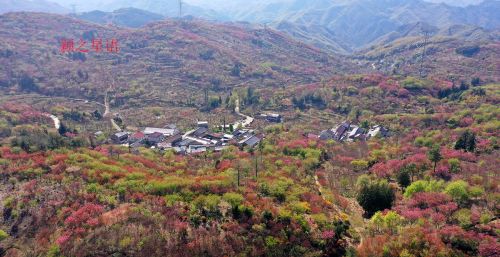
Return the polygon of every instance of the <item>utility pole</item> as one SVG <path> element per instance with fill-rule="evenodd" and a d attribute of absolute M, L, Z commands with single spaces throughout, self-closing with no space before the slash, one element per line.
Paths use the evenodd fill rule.
<path fill-rule="evenodd" d="M 424 35 L 424 39 L 422 55 L 421 60 L 419 73 L 421 78 L 422 76 L 423 78 L 423 71 L 425 58 L 427 45 L 430 38 L 430 32 L 425 30 L 423 31 Z"/>

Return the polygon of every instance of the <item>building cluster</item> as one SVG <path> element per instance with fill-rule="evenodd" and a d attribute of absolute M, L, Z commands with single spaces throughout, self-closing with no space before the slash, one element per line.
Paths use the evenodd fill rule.
<path fill-rule="evenodd" d="M 376 125 L 368 129 L 362 128 L 347 121 L 345 121 L 334 128 L 322 131 L 318 137 L 322 140 L 334 140 L 339 142 L 343 142 L 345 141 L 349 142 L 356 141 L 365 141 L 377 136 L 381 137 L 385 137 L 389 136 L 389 130 L 380 125 Z"/>
<path fill-rule="evenodd" d="M 256 135 L 254 130 L 248 129 L 238 129 L 230 133 L 217 133 L 210 130 L 208 122 L 197 122 L 196 128 L 183 134 L 175 125 L 168 125 L 163 128 L 146 127 L 144 130 L 135 132 L 121 132 L 114 134 L 110 138 L 114 144 L 126 145 L 132 148 L 145 147 L 154 148 L 162 150 L 173 150 L 178 153 L 184 153 L 189 154 L 210 151 L 220 151 L 230 145 L 235 145 L 239 147 L 248 147 L 253 148 L 261 141 L 262 137 Z"/>

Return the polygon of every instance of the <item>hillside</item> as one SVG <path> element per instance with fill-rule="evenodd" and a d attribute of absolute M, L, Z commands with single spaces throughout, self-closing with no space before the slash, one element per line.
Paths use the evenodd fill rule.
<path fill-rule="evenodd" d="M 358 53 L 356 58 L 366 66 L 371 65 L 373 69 L 387 73 L 419 75 L 421 70 L 423 75 L 430 75 L 445 78 L 466 79 L 472 77 L 478 77 L 486 81 L 499 81 L 499 77 L 497 61 L 500 55 L 500 33 L 496 31 L 487 31 L 477 27 L 456 25 L 441 29 L 423 24 L 401 27 L 398 31 L 380 39 L 377 43 L 366 50 Z M 429 32 L 429 37 L 426 45 L 423 31 Z M 425 49 L 425 57 L 422 63 L 422 55 Z"/>
<path fill-rule="evenodd" d="M 466 24 L 478 26 L 488 29 L 500 28 L 500 18 L 497 14 L 500 10 L 500 1 L 492 0 L 485 1 L 475 6 L 461 7 L 437 3 L 432 3 L 419 0 L 367 0 L 345 1 L 316 0 L 312 1 L 291 0 L 289 1 L 275 1 L 265 4 L 261 0 L 249 5 L 239 5 L 235 3 L 232 8 L 225 11 L 231 14 L 230 18 L 234 20 L 242 20 L 259 23 L 267 23 L 271 26 L 278 28 L 282 27 L 290 36 L 298 35 L 298 38 L 320 47 L 348 52 L 364 47 L 381 37 L 396 30 L 403 25 L 424 22 L 440 28 L 458 24 Z M 292 24 L 283 27 L 282 22 Z M 338 45 L 346 47 L 338 49 Z M 222 14 L 225 8 L 221 7 Z"/>
<path fill-rule="evenodd" d="M 0 104 L 0 138 L 13 137 L 11 141 L 0 147 L 0 213 L 0 253 L 10 256 L 38 255 L 45 256 L 233 256 L 239 254 L 246 256 L 382 256 L 399 257 L 407 253 L 432 257 L 476 256 L 492 257 L 498 254 L 498 150 L 499 85 L 408 77 L 375 75 L 338 76 L 315 83 L 278 89 L 258 88 L 255 95 L 260 97 L 258 107 L 282 112 L 287 120 L 284 124 L 256 126 L 267 137 L 256 149 L 229 147 L 222 151 L 183 155 L 143 148 L 131 150 L 117 145 L 94 146 L 85 136 L 94 131 L 77 131 L 78 135 L 65 138 L 49 127 L 50 121 L 37 109 L 15 101 Z M 379 124 L 391 130 L 390 137 L 377 136 L 367 141 L 342 142 L 318 140 L 317 133 L 345 120 L 366 127 Z M 72 118 L 62 114 L 64 123 Z"/>
<path fill-rule="evenodd" d="M 5 90 L 31 90 L 48 95 L 60 95 L 101 99 L 109 88 L 119 96 L 145 96 L 163 101 L 183 101 L 194 93 L 201 97 L 202 89 L 218 90 L 239 85 L 252 86 L 283 86 L 318 81 L 322 76 L 344 71 L 349 65 L 339 59 L 291 39 L 281 33 L 272 30 L 255 28 L 247 25 L 212 23 L 199 20 L 168 20 L 152 24 L 140 29 L 119 28 L 112 26 L 102 26 L 63 16 L 35 13 L 15 13 L 0 16 L 0 23 L 5 24 L 0 29 L 0 45 L 2 49 L 0 79 Z M 87 53 L 64 54 L 60 53 L 60 39 L 65 38 L 74 39 L 77 45 L 81 38 L 87 41 L 88 49 L 92 37 L 100 38 L 104 41 L 116 38 L 119 43 L 120 50 L 118 54 L 105 52 L 97 53 L 91 50 Z M 18 87 L 20 80 L 24 76 L 34 80 L 32 85 Z"/>

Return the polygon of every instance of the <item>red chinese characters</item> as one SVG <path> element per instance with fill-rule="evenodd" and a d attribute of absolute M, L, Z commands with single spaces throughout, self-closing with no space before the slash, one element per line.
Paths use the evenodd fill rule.
<path fill-rule="evenodd" d="M 61 39 L 60 52 L 63 53 L 71 53 L 73 52 L 88 53 L 91 51 L 98 53 L 103 52 L 103 40 L 99 38 L 96 39 L 92 39 L 90 43 L 81 38 L 76 45 L 73 39 Z M 105 41 L 106 51 L 109 53 L 119 53 L 119 44 L 118 40 L 113 38 Z"/>

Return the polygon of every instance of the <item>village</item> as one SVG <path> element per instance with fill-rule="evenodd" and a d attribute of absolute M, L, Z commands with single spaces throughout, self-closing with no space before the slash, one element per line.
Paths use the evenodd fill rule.
<path fill-rule="evenodd" d="M 184 133 L 178 129 L 176 125 L 170 124 L 161 128 L 151 127 L 147 127 L 140 131 L 131 132 L 127 131 L 121 131 L 111 135 L 109 142 L 114 144 L 126 146 L 132 149 L 136 149 L 140 147 L 146 147 L 163 151 L 172 150 L 177 153 L 182 154 L 191 154 L 200 153 L 208 151 L 220 151 L 228 146 L 233 145 L 242 148 L 253 148 L 259 144 L 265 136 L 262 134 L 257 134 L 255 129 L 248 128 L 250 124 L 255 120 L 251 117 L 243 115 L 244 119 L 233 124 L 216 126 L 217 132 L 211 130 L 209 122 L 205 121 L 197 121 L 195 128 Z M 281 123 L 283 120 L 280 114 L 268 113 L 270 114 L 259 114 L 256 118 L 272 123 Z"/>
<path fill-rule="evenodd" d="M 242 115 L 246 118 L 233 124 L 216 126 L 216 132 L 211 129 L 208 121 L 199 121 L 195 124 L 195 128 L 183 133 L 175 124 L 169 124 L 161 128 L 153 127 L 146 127 L 142 130 L 133 132 L 127 131 L 121 131 L 114 134 L 109 138 L 108 142 L 113 144 L 122 145 L 134 149 L 145 147 L 165 151 L 172 150 L 179 154 L 192 154 L 201 153 L 209 151 L 221 151 L 225 148 L 232 145 L 241 148 L 255 148 L 265 138 L 264 134 L 258 133 L 256 129 L 250 128 L 254 118 L 248 116 Z M 315 138 L 326 141 L 331 140 L 341 142 L 366 141 L 376 137 L 389 137 L 389 130 L 382 126 L 378 125 L 370 127 L 360 125 L 356 125 L 348 121 L 346 121 L 333 128 L 321 131 L 320 135 L 309 134 L 308 138 Z M 256 119 L 263 120 L 269 123 L 283 123 L 283 118 L 280 114 L 270 113 L 257 115 Z"/>
<path fill-rule="evenodd" d="M 348 121 L 346 121 L 331 129 L 323 130 L 318 136 L 320 140 L 333 140 L 341 142 L 366 141 L 376 137 L 386 137 L 390 136 L 389 130 L 383 126 L 379 125 L 370 126 L 366 124 L 360 125 L 355 125 Z"/>

